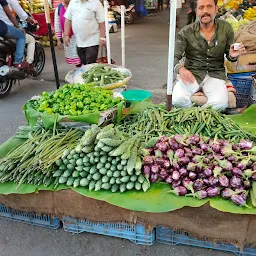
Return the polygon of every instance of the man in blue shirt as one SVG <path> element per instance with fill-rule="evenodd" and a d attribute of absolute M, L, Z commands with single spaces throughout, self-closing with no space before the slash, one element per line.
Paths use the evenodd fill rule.
<path fill-rule="evenodd" d="M 16 49 L 14 61 L 14 67 L 18 68 L 19 69 L 27 69 L 28 67 L 28 63 L 26 62 L 22 62 L 24 56 L 25 42 L 26 42 L 25 35 L 25 31 L 19 28 L 17 22 L 11 12 L 6 1 L 7 0 L 0 0 L 0 4 L 3 8 L 5 12 L 8 17 L 12 22 L 15 26 L 10 26 L 5 24 L 1 19 L 0 22 L 0 36 L 3 37 L 17 40 L 16 45 Z"/>

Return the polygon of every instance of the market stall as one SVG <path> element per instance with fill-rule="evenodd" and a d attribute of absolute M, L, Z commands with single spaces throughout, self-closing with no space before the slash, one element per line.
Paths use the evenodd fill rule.
<path fill-rule="evenodd" d="M 15 210 L 44 214 L 61 219 L 65 230 L 71 232 L 79 233 L 84 231 L 108 234 L 129 239 L 137 243 L 151 245 L 157 238 L 157 242 L 169 242 L 173 236 L 180 237 L 174 230 L 184 231 L 193 236 L 194 242 L 203 238 L 211 242 L 231 244 L 240 248 L 255 246 L 254 226 L 256 209 L 255 143 L 256 139 L 254 117 L 256 110 L 255 105 L 250 106 L 242 115 L 228 117 L 213 109 L 196 108 L 167 110 L 165 105 L 155 105 L 148 99 L 136 102 L 121 91 L 122 86 L 129 77 L 129 71 L 118 66 L 97 64 L 77 74 L 86 84 L 68 84 L 53 92 L 45 92 L 24 104 L 24 114 L 30 126 L 20 127 L 15 136 L 0 146 L 0 203 Z M 127 235 L 132 230 L 133 234 L 140 237 L 136 239 Z M 131 104 L 130 108 L 124 108 L 126 99 Z M 106 111 L 112 115 L 101 119 Z M 185 233 L 181 239 L 189 238 Z"/>

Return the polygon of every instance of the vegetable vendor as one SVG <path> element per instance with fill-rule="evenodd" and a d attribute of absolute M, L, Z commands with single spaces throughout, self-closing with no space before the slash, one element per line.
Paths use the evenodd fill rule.
<path fill-rule="evenodd" d="M 174 66 L 175 71 L 178 75 L 178 80 L 174 87 L 173 94 L 173 104 L 178 107 L 190 107 L 192 104 L 191 96 L 196 93 L 201 91 L 205 94 L 206 98 L 205 106 L 213 106 L 213 108 L 224 110 L 228 107 L 229 99 L 226 84 L 226 72 L 224 64 L 224 54 L 232 62 L 237 61 L 238 56 L 246 50 L 242 43 L 238 49 L 234 49 L 234 32 L 232 26 L 226 21 L 215 19 L 217 12 L 217 0 L 197 0 L 196 11 L 198 21 L 192 24 L 186 26 L 178 33 L 175 46 L 174 62 Z M 185 62 L 181 65 L 180 60 L 185 56 Z"/>

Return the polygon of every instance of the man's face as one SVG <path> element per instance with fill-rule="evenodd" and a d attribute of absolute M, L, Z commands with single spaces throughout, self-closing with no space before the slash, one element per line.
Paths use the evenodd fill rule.
<path fill-rule="evenodd" d="M 198 18 L 199 18 L 200 23 L 206 25 L 212 22 L 215 18 L 217 11 L 217 7 L 214 2 L 214 0 L 198 0 L 197 3 L 196 13 Z"/>

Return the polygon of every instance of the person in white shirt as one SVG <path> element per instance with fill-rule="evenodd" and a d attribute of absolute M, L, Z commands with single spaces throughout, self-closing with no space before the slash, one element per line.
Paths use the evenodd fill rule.
<path fill-rule="evenodd" d="M 96 62 L 98 54 L 99 45 L 105 45 L 105 29 L 104 8 L 99 0 L 71 0 L 71 1 L 64 16 L 65 17 L 64 36 L 64 42 L 68 47 L 70 43 L 70 32 L 72 27 L 72 29 L 76 39 L 77 48 L 77 52 L 79 57 L 83 65 L 94 63 Z"/>
<path fill-rule="evenodd" d="M 6 0 L 9 5 L 10 10 L 12 10 L 13 8 L 14 11 L 22 21 L 26 21 L 33 24 L 36 23 L 37 23 L 34 19 L 30 18 L 27 13 L 23 10 L 18 1 L 19 0 Z M 28 63 L 31 69 L 33 68 L 32 65 L 32 64 L 34 60 L 35 45 L 35 41 L 34 37 L 28 34 L 26 34 L 27 53 L 26 60 Z M 8 25 L 9 25 L 13 26 L 13 24 L 7 16 L 2 7 L 0 5 L 0 19 Z"/>

